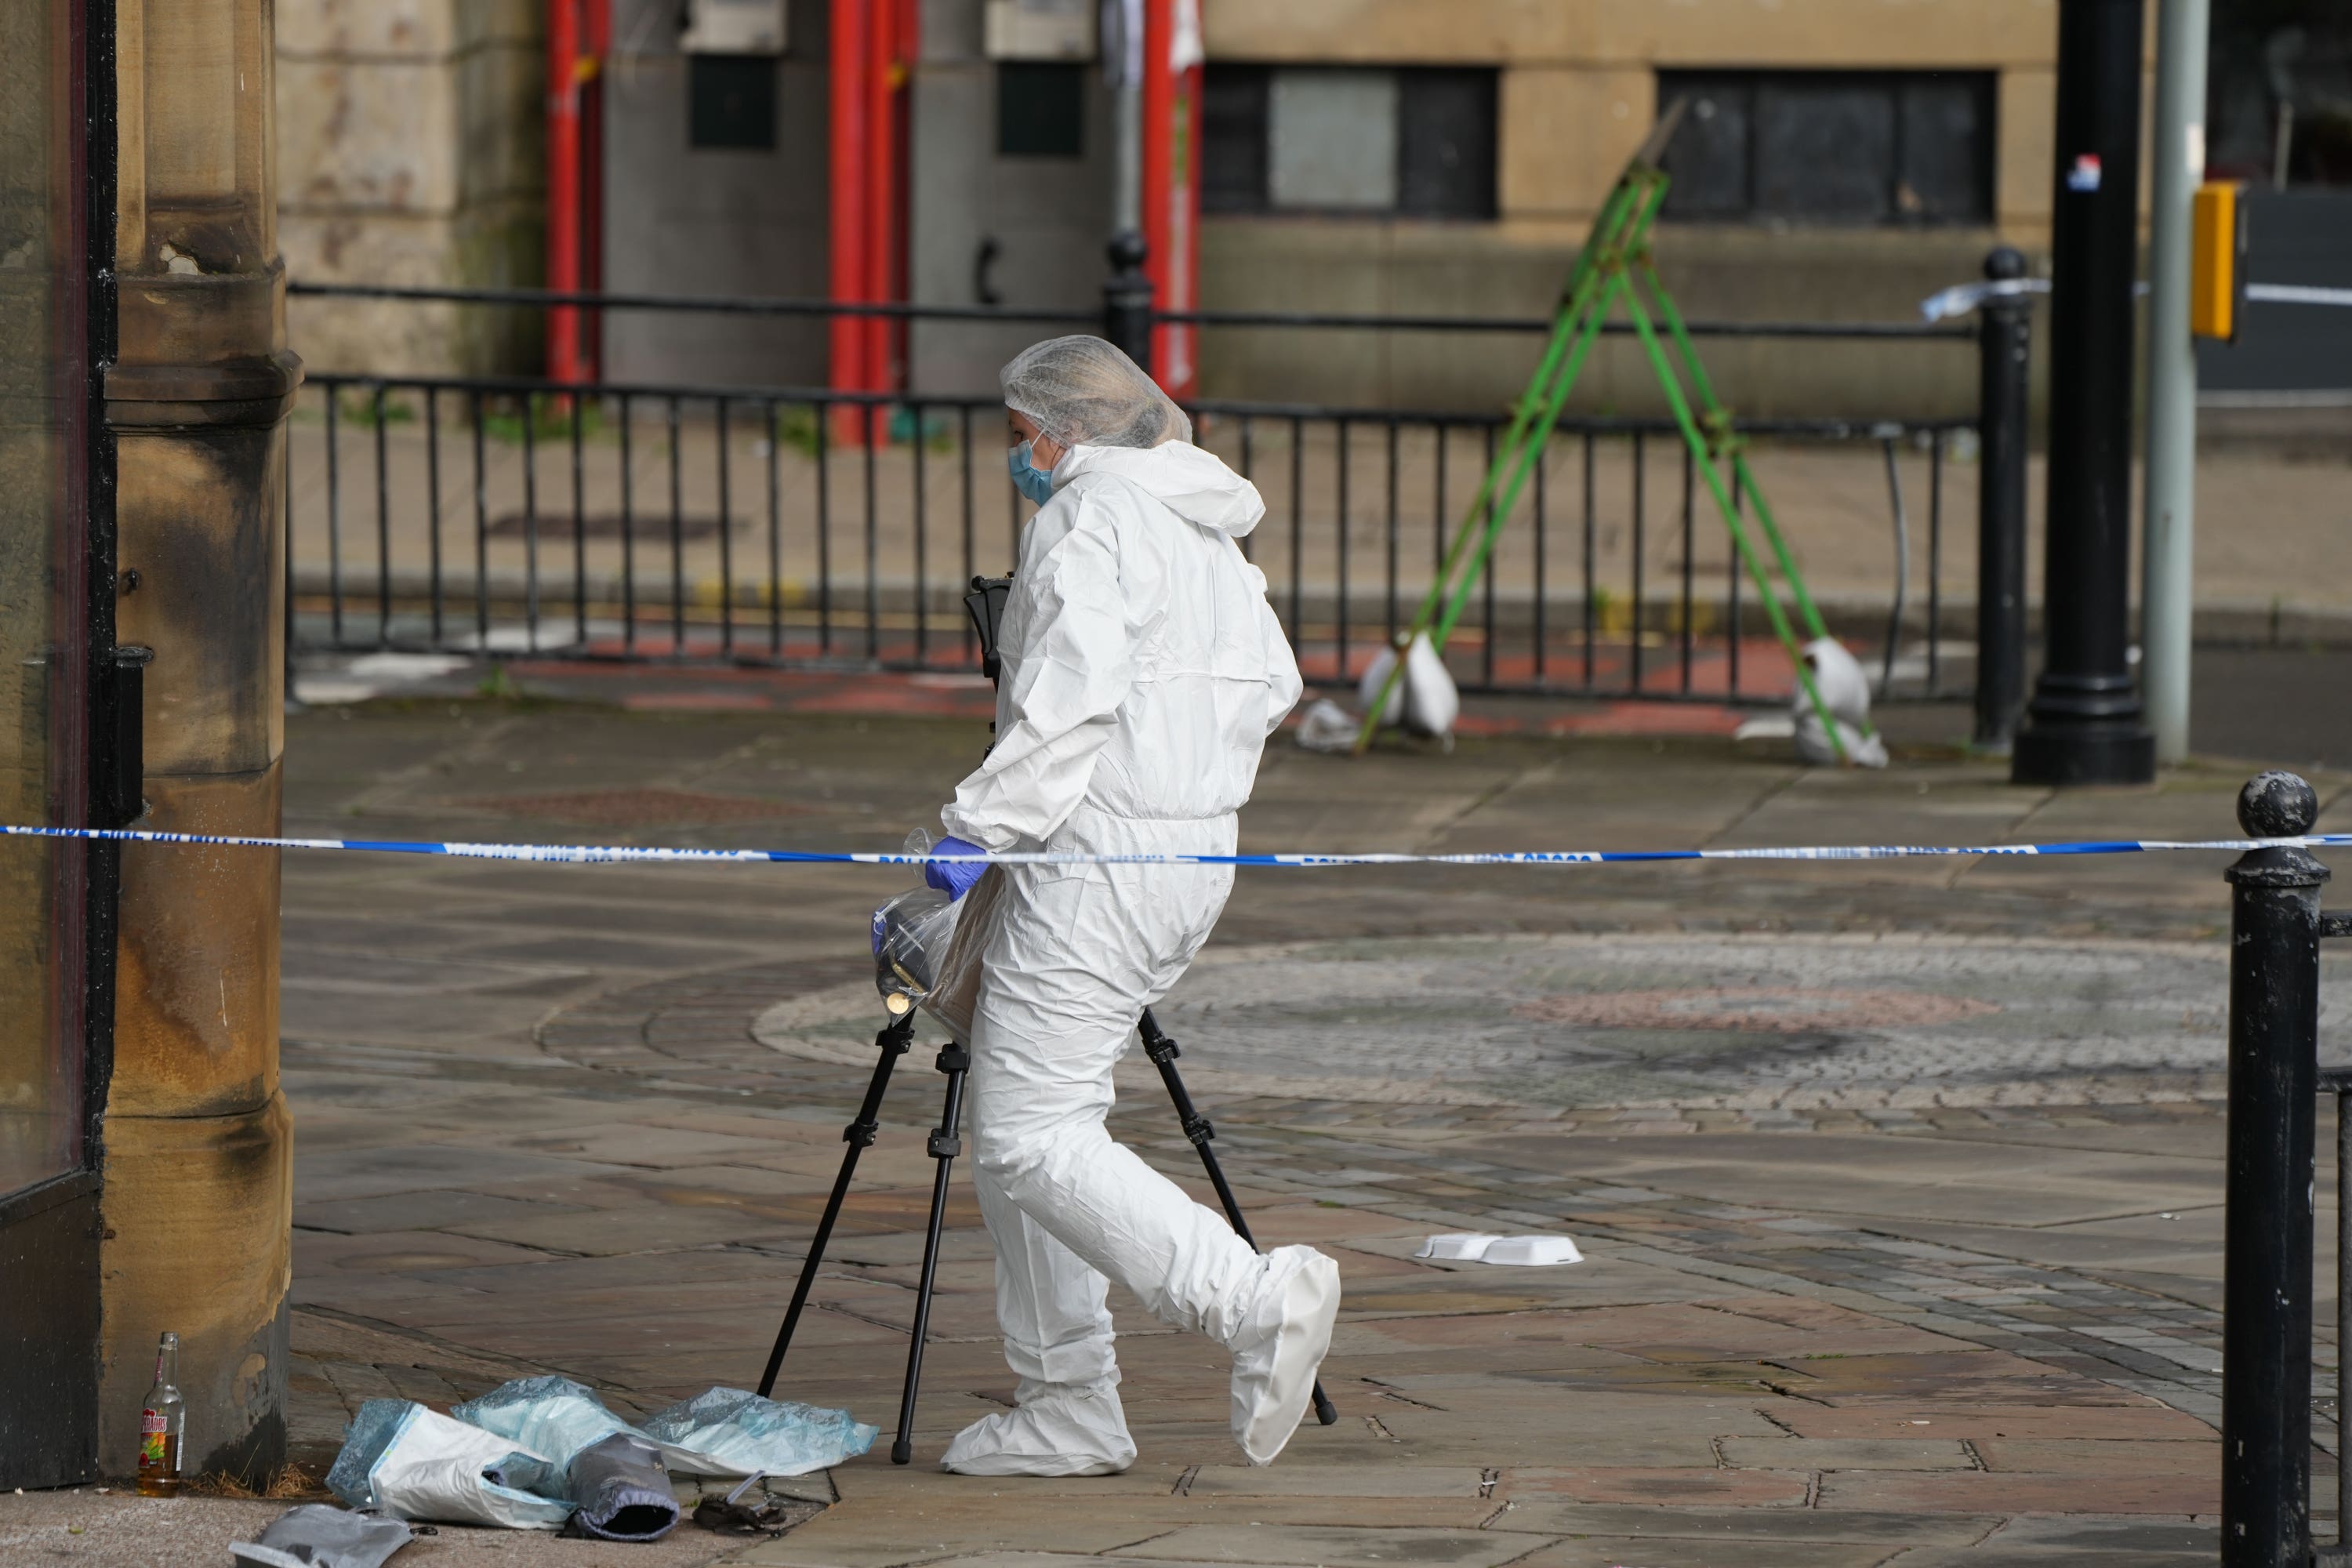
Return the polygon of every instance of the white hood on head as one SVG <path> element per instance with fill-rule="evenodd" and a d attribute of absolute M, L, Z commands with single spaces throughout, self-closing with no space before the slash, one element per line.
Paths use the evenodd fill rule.
<path fill-rule="evenodd" d="M 1162 502 L 1191 523 L 1238 539 L 1251 532 L 1265 514 L 1265 504 L 1255 487 L 1211 453 L 1186 442 L 1171 441 L 1151 448 L 1082 446 L 1072 448 L 1052 472 L 1056 489 L 1085 474 L 1102 474 L 1124 479 Z"/>

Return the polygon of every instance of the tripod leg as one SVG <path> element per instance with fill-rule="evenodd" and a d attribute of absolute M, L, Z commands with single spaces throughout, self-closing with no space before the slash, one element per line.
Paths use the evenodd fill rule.
<path fill-rule="evenodd" d="M 931 1133 L 927 1149 L 937 1163 L 925 1250 L 919 1276 L 898 1430 L 891 1455 L 894 1464 L 907 1465 L 911 1459 L 911 1431 L 927 1334 L 952 1164 L 961 1149 L 960 1127 L 965 1077 L 971 1059 L 965 1047 L 951 1043 L 942 1047 L 937 1059 L 937 1068 L 948 1077 L 941 1124 Z"/>
<path fill-rule="evenodd" d="M 878 1032 L 876 1043 L 879 1055 L 856 1120 L 845 1129 L 843 1136 L 848 1146 L 825 1207 L 811 1243 L 809 1252 L 757 1390 L 762 1397 L 770 1396 L 815 1278 L 863 1150 L 874 1143 L 878 1129 L 878 1113 L 896 1060 L 908 1050 L 914 1016 L 910 1011 Z"/>
<path fill-rule="evenodd" d="M 1256 1243 L 1210 1142 L 1215 1137 L 1213 1123 L 1197 1110 L 1174 1063 L 1180 1053 L 1177 1044 L 1161 1031 L 1149 1008 L 1140 1013 L 1139 1026 L 1147 1057 L 1157 1068 L 1177 1112 L 1183 1132 L 1194 1146 L 1232 1227 L 1243 1241 L 1256 1249 Z M 1335 1425 L 1339 1415 L 1318 1380 L 1311 1397 L 1319 1425 Z"/>

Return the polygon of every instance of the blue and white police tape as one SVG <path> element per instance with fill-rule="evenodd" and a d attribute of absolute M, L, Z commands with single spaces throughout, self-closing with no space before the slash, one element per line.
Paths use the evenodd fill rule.
<path fill-rule="evenodd" d="M 2119 839 L 1964 846 L 1834 846 L 1617 850 L 1209 854 L 1167 853 L 1110 854 L 1057 851 L 1008 852 L 984 856 L 888 852 L 481 843 L 185 834 L 141 830 L 0 825 L 0 835 L 164 845 L 366 852 L 548 863 L 845 864 L 898 867 L 933 864 L 1069 865 L 1112 864 L 1304 868 L 1361 866 L 1540 866 L 1717 860 L 1828 861 L 1939 858 L 2082 856 L 2191 851 L 2238 852 L 2273 847 L 2315 848 L 2352 845 L 2352 833 L 2190 841 Z"/>

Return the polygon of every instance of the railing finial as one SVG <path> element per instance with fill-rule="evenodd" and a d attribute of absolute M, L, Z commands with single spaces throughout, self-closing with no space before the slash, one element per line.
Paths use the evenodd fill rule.
<path fill-rule="evenodd" d="M 2272 838 L 2301 837 L 2309 833 L 2318 816 L 2318 802 L 2315 790 L 2305 779 L 2288 770 L 2269 770 L 2254 776 L 2242 787 L 2237 804 L 2238 820 L 2251 837 Z"/>

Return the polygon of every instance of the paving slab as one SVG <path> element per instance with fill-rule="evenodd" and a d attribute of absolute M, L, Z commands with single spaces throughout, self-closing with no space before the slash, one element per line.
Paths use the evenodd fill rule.
<path fill-rule="evenodd" d="M 2055 1475 L 1974 1472 L 1924 1474 L 1879 1471 L 1844 1472 L 1823 1477 L 1819 1507 L 1823 1512 L 1846 1508 L 1980 1514 L 1994 1509 L 2018 1513 L 2063 1514 L 2094 1497 L 2101 1511 L 2186 1517 L 2219 1513 L 2221 1489 L 2218 1462 L 2197 1473 L 2150 1474 L 2125 1467 L 2091 1476 L 2084 1471 Z"/>
<path fill-rule="evenodd" d="M 1820 1439 L 1725 1437 L 1717 1442 L 1724 1464 L 1737 1468 L 1843 1470 L 1941 1470 L 1978 1468 L 1968 1447 L 1957 1439 Z"/>
<path fill-rule="evenodd" d="M 1226 1465 L 1202 1465 L 1191 1469 L 1181 1482 L 1182 1494 L 1189 1497 L 1270 1497 L 1307 1495 L 1339 1497 L 1483 1497 L 1496 1485 L 1489 1471 L 1476 1468 L 1350 1464 L 1339 1467 L 1293 1465 L 1274 1468 Z"/>
<path fill-rule="evenodd" d="M 1894 1559 L 1896 1548 L 1858 1543 L 1675 1541 L 1663 1542 L 1633 1537 L 1612 1539 L 1580 1538 L 1553 1542 L 1517 1561 L 1513 1568 L 1874 1568 Z"/>
<path fill-rule="evenodd" d="M 156 1568 L 163 1564 L 228 1563 L 230 1542 L 255 1539 L 292 1503 L 197 1497 L 159 1500 L 87 1490 L 0 1496 L 0 1561 L 68 1564 L 84 1568 Z M 415 1538 L 396 1555 L 402 1568 L 478 1568 L 494 1564 L 505 1568 L 605 1568 L 625 1563 L 645 1568 L 696 1568 L 726 1556 L 738 1543 L 687 1525 L 660 1542 L 619 1543 L 562 1539 L 551 1531 L 496 1530 L 442 1524 L 433 1535 Z"/>
<path fill-rule="evenodd" d="M 1975 1517 L 1915 1512 L 1832 1511 L 1815 1509 L 1744 1509 L 1577 1504 L 1569 1502 L 1516 1501 L 1486 1525 L 1488 1530 L 1526 1535 L 1633 1538 L 1660 1541 L 1869 1544 L 1891 1547 L 1975 1545 L 2003 1521 L 2003 1513 Z"/>
<path fill-rule="evenodd" d="M 1359 1568 L 1402 1562 L 1461 1568 L 1494 1568 L 1520 1555 L 1526 1550 L 1523 1540 L 1487 1531 L 1296 1526 L 1262 1524 L 1193 1526 L 1175 1531 L 1129 1550 L 1129 1554 L 1144 1559 L 1246 1563 L 1339 1565 Z"/>

